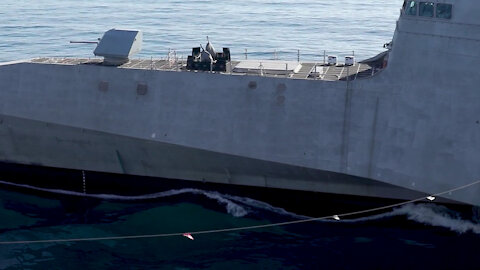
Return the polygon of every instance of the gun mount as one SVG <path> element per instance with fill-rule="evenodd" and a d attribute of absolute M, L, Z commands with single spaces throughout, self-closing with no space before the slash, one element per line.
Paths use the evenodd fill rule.
<path fill-rule="evenodd" d="M 222 52 L 217 53 L 207 37 L 207 44 L 205 49 L 201 46 L 192 48 L 192 55 L 188 56 L 187 60 L 187 64 L 186 68 L 189 70 L 216 71 L 225 72 L 227 68 L 227 63 L 231 62 L 230 49 L 224 47 Z"/>

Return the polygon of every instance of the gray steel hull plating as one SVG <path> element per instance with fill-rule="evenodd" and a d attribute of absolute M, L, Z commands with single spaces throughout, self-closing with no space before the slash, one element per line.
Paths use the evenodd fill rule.
<path fill-rule="evenodd" d="M 340 81 L 301 80 L 255 76 L 241 76 L 195 72 L 176 72 L 108 67 L 96 65 L 70 65 L 23 63 L 0 65 L 0 155 L 1 160 L 26 164 L 40 164 L 46 166 L 237 184 L 389 198 L 413 198 L 420 192 L 431 194 L 451 189 L 480 179 L 480 95 L 478 74 L 468 66 L 480 64 L 479 41 L 471 38 L 426 34 L 432 27 L 430 22 L 415 22 L 413 29 L 411 19 L 401 17 L 397 25 L 388 67 L 371 78 L 346 82 Z M 480 205 L 480 187 L 475 186 L 444 196 L 467 204 Z M 363 180 L 343 182 L 337 179 L 329 179 L 327 173 L 355 176 Z M 456 31 L 452 25 L 442 24 L 438 28 L 448 33 L 468 35 L 467 24 L 463 32 Z M 137 91 L 140 83 L 143 90 Z"/>

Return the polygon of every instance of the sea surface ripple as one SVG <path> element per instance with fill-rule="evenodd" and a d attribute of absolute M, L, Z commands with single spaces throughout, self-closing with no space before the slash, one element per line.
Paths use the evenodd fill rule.
<path fill-rule="evenodd" d="M 70 40 L 95 41 L 107 30 L 113 28 L 138 29 L 144 31 L 144 43 L 143 50 L 139 57 L 154 58 L 165 57 L 169 49 L 175 49 L 178 55 L 188 56 L 192 47 L 206 43 L 206 35 L 218 47 L 230 47 L 234 58 L 243 58 L 246 48 L 250 57 L 265 58 L 273 58 L 275 50 L 279 59 L 297 59 L 297 50 L 300 50 L 301 59 L 312 60 L 323 60 L 323 51 L 340 56 L 355 54 L 360 59 L 370 57 L 381 51 L 384 43 L 391 41 L 402 0 L 358 1 L 354 0 L 322 1 L 264 0 L 224 1 L 213 1 L 209 0 L 193 1 L 168 0 L 162 1 L 146 0 L 137 2 L 122 0 L 101 1 L 87 0 L 82 1 L 72 0 L 53 1 L 47 0 L 28 1 L 24 0 L 1 0 L 0 7 L 2 41 L 0 43 L 0 62 L 45 56 L 72 57 L 93 57 L 94 45 L 69 45 Z"/>

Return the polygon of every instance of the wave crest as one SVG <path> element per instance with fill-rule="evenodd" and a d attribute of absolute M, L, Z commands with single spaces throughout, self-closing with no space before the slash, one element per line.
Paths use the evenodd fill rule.
<path fill-rule="evenodd" d="M 179 195 L 187 193 L 204 196 L 209 199 L 215 200 L 220 204 L 225 206 L 227 212 L 235 217 L 242 217 L 249 214 L 249 209 L 253 208 L 263 210 L 281 215 L 302 219 L 309 218 L 304 216 L 289 212 L 282 208 L 276 207 L 264 202 L 245 197 L 234 196 L 213 191 L 207 191 L 193 188 L 175 189 L 151 194 L 132 196 L 126 196 L 110 194 L 86 194 L 79 192 L 55 189 L 49 189 L 26 185 L 0 181 L 1 184 L 31 189 L 46 192 L 75 196 L 101 199 L 127 201 L 142 200 L 149 200 Z M 396 216 L 405 216 L 410 220 L 427 225 L 447 228 L 453 231 L 460 233 L 472 232 L 476 234 L 480 234 L 480 223 L 461 219 L 457 213 L 448 209 L 444 206 L 433 204 L 406 204 L 389 212 L 355 219 L 342 219 L 341 221 L 323 220 L 327 222 L 339 222 L 352 223 L 378 220 Z M 479 217 L 474 215 L 473 219 L 476 221 Z M 337 214 L 341 217 L 341 212 Z M 480 215 L 479 209 L 477 215 Z"/>

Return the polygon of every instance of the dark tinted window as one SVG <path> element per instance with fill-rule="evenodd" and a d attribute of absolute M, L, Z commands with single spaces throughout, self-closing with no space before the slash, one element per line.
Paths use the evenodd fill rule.
<path fill-rule="evenodd" d="M 450 4 L 444 4 L 438 3 L 437 6 L 436 13 L 436 17 L 439 18 L 447 19 L 451 19 L 452 13 L 452 5 Z"/>
<path fill-rule="evenodd" d="M 433 17 L 434 15 L 434 3 L 432 2 L 420 2 L 419 9 L 419 14 L 420 16 L 429 17 Z"/>
<path fill-rule="evenodd" d="M 417 9 L 418 5 L 416 1 L 408 1 L 407 5 L 405 9 L 405 14 L 410 15 L 416 16 L 417 14 Z"/>

